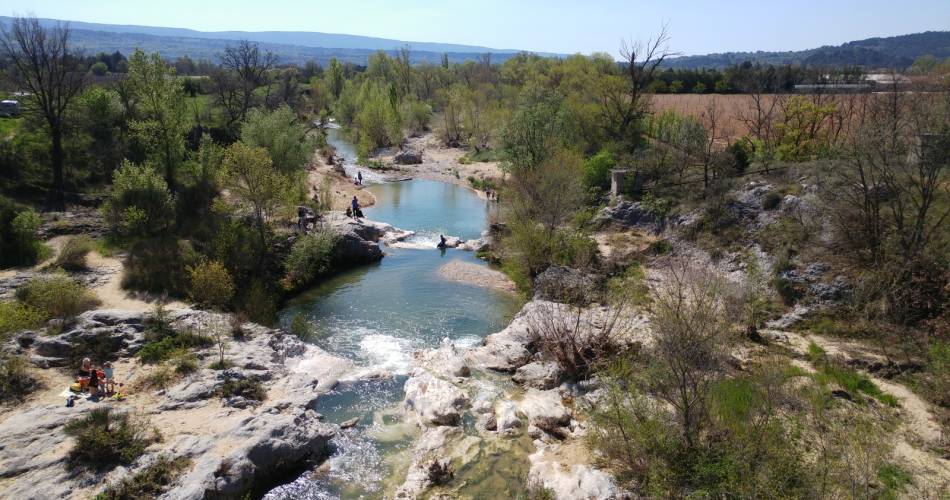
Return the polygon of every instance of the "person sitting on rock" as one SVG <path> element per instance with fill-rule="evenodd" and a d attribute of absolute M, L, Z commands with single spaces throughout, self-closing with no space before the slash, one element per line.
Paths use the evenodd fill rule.
<path fill-rule="evenodd" d="M 78 377 L 81 385 L 89 390 L 92 397 L 98 394 L 98 375 L 97 371 L 93 366 L 90 358 L 84 358 L 82 361 L 81 366 L 78 372 Z"/>

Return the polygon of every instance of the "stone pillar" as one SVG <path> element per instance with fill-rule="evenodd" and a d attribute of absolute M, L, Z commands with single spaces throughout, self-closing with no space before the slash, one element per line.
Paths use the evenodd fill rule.
<path fill-rule="evenodd" d="M 613 169 L 610 171 L 611 175 L 611 184 L 610 193 L 611 199 L 618 199 L 623 191 L 624 183 L 628 169 Z"/>

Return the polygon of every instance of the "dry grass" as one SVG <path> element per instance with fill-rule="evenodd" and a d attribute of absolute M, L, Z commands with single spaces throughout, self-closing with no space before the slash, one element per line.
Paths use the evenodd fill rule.
<path fill-rule="evenodd" d="M 731 141 L 744 135 L 749 131 L 742 117 L 749 113 L 752 102 L 751 96 L 743 94 L 657 94 L 652 97 L 652 105 L 656 112 L 672 111 L 676 113 L 701 119 L 704 112 L 706 112 L 710 105 L 715 105 L 719 112 L 723 134 Z M 773 99 L 786 96 L 769 95 L 762 98 L 766 99 Z"/>

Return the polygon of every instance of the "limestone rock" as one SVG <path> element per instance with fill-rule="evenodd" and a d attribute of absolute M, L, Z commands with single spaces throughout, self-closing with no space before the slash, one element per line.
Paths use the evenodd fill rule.
<path fill-rule="evenodd" d="M 516 382 L 527 386 L 542 390 L 551 389 L 559 385 L 562 375 L 561 370 L 557 364 L 552 362 L 532 362 L 517 369 L 512 379 Z"/>
<path fill-rule="evenodd" d="M 416 372 L 405 384 L 405 397 L 404 401 L 407 409 L 415 413 L 423 425 L 446 426 L 454 426 L 460 423 L 462 410 L 468 405 L 469 399 L 467 395 L 454 385 L 444 380 L 437 378 L 427 371 Z"/>
<path fill-rule="evenodd" d="M 519 404 L 519 410 L 527 416 L 529 423 L 549 432 L 559 432 L 561 427 L 568 425 L 571 419 L 571 412 L 563 405 L 560 395 L 555 391 L 541 391 L 534 389 L 529 389 Z"/>
<path fill-rule="evenodd" d="M 588 500 L 615 499 L 628 498 L 627 494 L 616 485 L 610 475 L 587 464 L 579 463 L 561 463 L 554 454 L 549 453 L 549 447 L 543 447 L 530 456 L 529 483 L 539 485 L 551 490 L 555 499 Z"/>

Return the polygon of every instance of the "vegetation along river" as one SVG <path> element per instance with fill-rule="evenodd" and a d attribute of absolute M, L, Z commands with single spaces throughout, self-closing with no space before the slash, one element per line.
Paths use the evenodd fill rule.
<path fill-rule="evenodd" d="M 340 423 L 359 417 L 360 425 L 344 432 L 335 440 L 336 454 L 315 473 L 309 471 L 301 477 L 268 493 L 268 498 L 350 498 L 383 496 L 400 478 L 415 430 L 402 422 L 403 385 L 410 368 L 413 350 L 437 346 L 446 340 L 460 346 L 474 345 L 487 335 L 502 329 L 520 305 L 514 295 L 445 279 L 439 275 L 438 268 L 454 259 L 486 265 L 471 252 L 452 249 L 443 252 L 434 248 L 440 234 L 468 239 L 478 238 L 485 227 L 489 204 L 464 187 L 433 181 L 413 180 L 398 182 L 382 182 L 369 186 L 378 202 L 364 212 L 368 218 L 417 232 L 408 242 L 410 248 L 385 248 L 386 256 L 380 263 L 343 272 L 295 298 L 281 313 L 281 320 L 286 326 L 302 314 L 315 330 L 313 342 L 329 352 L 353 360 L 363 373 L 362 381 L 344 383 L 318 400 L 316 409 L 330 422 Z M 346 158 L 352 149 L 332 129 L 330 140 Z M 356 168 L 348 161 L 347 171 Z"/>

